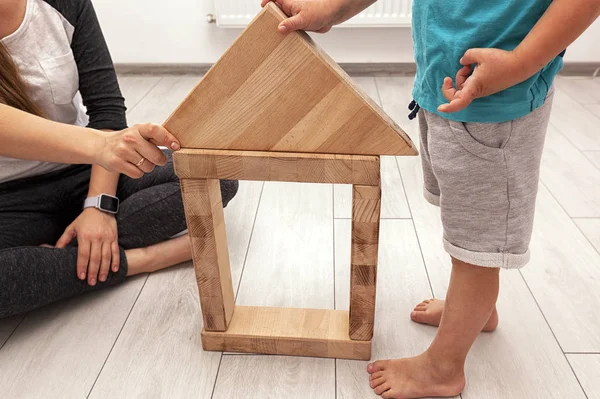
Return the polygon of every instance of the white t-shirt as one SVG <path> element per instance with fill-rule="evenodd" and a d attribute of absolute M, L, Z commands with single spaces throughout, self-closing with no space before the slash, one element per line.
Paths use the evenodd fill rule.
<path fill-rule="evenodd" d="M 125 109 L 111 61 L 94 12 L 90 0 L 64 0 L 58 1 L 28 0 L 25 17 L 19 28 L 12 34 L 4 38 L 2 42 L 12 57 L 21 75 L 29 90 L 28 95 L 48 119 L 67 124 L 93 127 L 99 129 L 121 129 L 125 127 Z M 0 183 L 48 173 L 69 166 L 62 164 L 24 160 L 5 157 L 0 157 Z M 87 110 L 80 92 L 80 80 L 86 83 L 86 94 L 90 99 Z M 79 24 L 82 31 L 75 37 Z M 101 58 L 94 53 L 99 47 Z M 84 69 L 86 73 L 81 73 L 80 69 Z M 86 112 L 93 109 L 94 113 Z"/>

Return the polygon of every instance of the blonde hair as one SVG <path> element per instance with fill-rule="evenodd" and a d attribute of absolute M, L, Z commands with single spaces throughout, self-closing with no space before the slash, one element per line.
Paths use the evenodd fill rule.
<path fill-rule="evenodd" d="M 0 41 L 0 103 L 13 107 L 18 109 L 38 116 L 43 116 L 40 108 L 32 101 L 27 92 L 27 87 L 21 77 L 12 57 L 4 45 Z"/>

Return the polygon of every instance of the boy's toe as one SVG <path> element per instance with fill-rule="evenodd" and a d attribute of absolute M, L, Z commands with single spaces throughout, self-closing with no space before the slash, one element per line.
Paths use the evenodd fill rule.
<path fill-rule="evenodd" d="M 385 378 L 381 377 L 378 378 L 373 380 L 370 383 L 371 388 L 374 389 L 381 385 L 386 381 Z"/>
<path fill-rule="evenodd" d="M 383 371 L 385 368 L 385 361 L 377 361 L 373 363 L 370 363 L 367 367 L 367 371 L 371 374 L 372 374 L 379 371 Z"/>
<path fill-rule="evenodd" d="M 416 322 L 423 322 L 425 318 L 425 312 L 423 311 L 414 311 L 410 313 L 411 320 L 412 320 Z"/>
<path fill-rule="evenodd" d="M 390 388 L 389 384 L 385 383 L 384 383 L 374 388 L 374 392 L 378 395 L 382 395 L 382 394 L 390 389 Z"/>

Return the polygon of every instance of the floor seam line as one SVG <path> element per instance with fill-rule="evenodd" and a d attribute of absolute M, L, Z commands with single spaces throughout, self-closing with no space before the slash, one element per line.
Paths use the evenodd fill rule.
<path fill-rule="evenodd" d="M 103 371 L 105 366 L 109 359 L 121 335 L 123 330 L 126 326 L 132 312 L 140 297 L 151 274 L 152 273 L 148 273 L 144 282 L 137 295 L 135 300 L 132 305 L 131 308 L 118 333 L 109 352 L 108 353 L 90 389 L 90 390 L 86 396 L 86 398 L 89 398 L 93 391 L 97 382 L 99 379 Z"/>
<path fill-rule="evenodd" d="M 416 225 L 413 215 L 405 184 L 404 183 L 404 178 L 401 170 L 399 166 L 397 157 L 395 157 L 395 162 L 401 181 L 402 187 L 409 212 L 411 216 L 411 221 L 413 226 L 413 230 L 418 244 L 421 257 L 430 289 L 431 294 L 434 299 L 435 295 L 429 272 L 421 244 Z"/>
<path fill-rule="evenodd" d="M 127 109 L 126 114 L 127 115 L 131 112 L 147 97 L 149 93 L 153 91 L 164 78 L 165 77 L 160 77 L 156 83 L 136 102 L 130 109 Z"/>
<path fill-rule="evenodd" d="M 234 301 L 234 305 L 237 299 L 241 286 L 244 274 L 250 247 L 254 232 L 256 225 L 257 218 L 261 203 L 264 190 L 265 182 L 263 182 L 261 187 L 261 191 L 259 197 L 250 235 L 246 251 L 242 268 L 236 291 Z"/>
<path fill-rule="evenodd" d="M 10 339 L 14 334 L 18 328 L 23 322 L 29 313 L 26 313 L 17 324 L 12 331 L 8 336 L 4 342 L 0 346 L 0 350 L 7 344 Z"/>
<path fill-rule="evenodd" d="M 546 316 L 538 302 L 526 279 L 521 270 L 518 270 L 519 274 L 526 286 L 538 309 L 550 331 L 552 335 L 571 371 L 586 398 L 588 398 L 586 393 L 582 385 L 565 352 L 562 346 L 550 324 Z"/>

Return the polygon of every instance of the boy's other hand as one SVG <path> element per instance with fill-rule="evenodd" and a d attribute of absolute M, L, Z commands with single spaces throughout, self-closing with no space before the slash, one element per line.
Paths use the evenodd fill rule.
<path fill-rule="evenodd" d="M 320 33 L 325 33 L 329 31 L 335 23 L 336 10 L 330 0 L 276 0 L 275 3 L 290 17 L 280 23 L 278 30 L 283 34 L 298 30 L 313 31 Z M 262 0 L 261 4 L 262 8 L 272 0 Z"/>
<path fill-rule="evenodd" d="M 466 109 L 474 99 L 484 97 L 499 92 L 522 82 L 531 76 L 527 69 L 514 52 L 497 49 L 469 49 L 460 60 L 462 67 L 456 75 L 456 87 L 451 77 L 445 77 L 442 87 L 442 92 L 449 103 L 443 104 L 438 107 L 438 112 L 451 113 Z"/>

